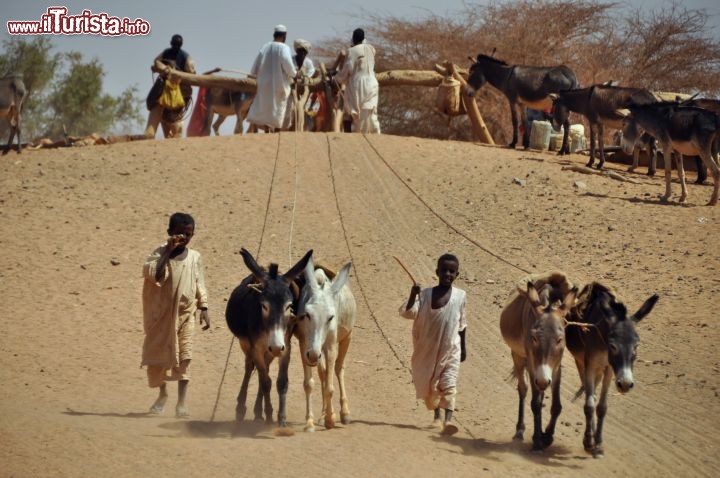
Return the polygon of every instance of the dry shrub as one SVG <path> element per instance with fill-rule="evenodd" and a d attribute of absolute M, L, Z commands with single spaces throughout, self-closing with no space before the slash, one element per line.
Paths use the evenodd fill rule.
<path fill-rule="evenodd" d="M 469 57 L 481 53 L 490 54 L 511 64 L 550 66 L 565 64 L 574 70 L 581 85 L 585 86 L 612 80 L 619 81 L 621 85 L 712 96 L 720 94 L 720 42 L 710 37 L 704 11 L 689 10 L 674 2 L 658 6 L 662 11 L 632 11 L 618 3 L 607 3 L 585 0 L 521 0 L 514 2 L 492 2 L 485 5 L 466 3 L 462 11 L 442 16 L 429 13 L 416 21 L 364 12 L 357 24 L 364 25 L 367 41 L 377 49 L 376 71 L 408 69 L 431 70 L 435 64 L 450 61 L 464 68 L 470 65 Z M 473 139 L 468 117 L 449 118 L 433 110 L 435 90 L 430 87 L 383 87 L 380 97 L 379 113 L 383 131 L 392 134 L 434 138 Z M 508 102 L 502 93 L 490 86 L 484 86 L 476 97 L 482 115 L 496 143 L 508 143 L 512 135 Z M 339 50 L 349 46 L 349 38 L 337 38 L 319 42 L 315 54 L 329 63 Z"/>

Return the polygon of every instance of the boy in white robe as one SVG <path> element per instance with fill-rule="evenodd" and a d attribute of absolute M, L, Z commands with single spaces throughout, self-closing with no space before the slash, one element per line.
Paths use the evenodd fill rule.
<path fill-rule="evenodd" d="M 442 425 L 442 434 L 447 436 L 457 433 L 458 429 L 452 422 L 460 363 L 466 359 L 465 342 L 465 334 L 467 323 L 465 315 L 466 301 L 466 294 L 464 290 L 451 286 L 459 274 L 459 261 L 455 255 L 445 254 L 438 259 L 436 273 L 438 277 L 438 286 L 423 289 L 417 284 L 412 286 L 408 300 L 401 306 L 399 313 L 403 317 L 414 320 L 412 333 L 413 337 L 413 352 L 411 362 L 411 371 L 416 392 L 416 398 L 424 400 L 428 409 L 434 411 L 433 427 Z M 440 421 L 440 408 L 445 410 L 444 422 Z"/>
<path fill-rule="evenodd" d="M 170 217 L 167 243 L 154 251 L 146 260 L 143 267 L 143 311 L 145 336 L 143 346 L 141 366 L 147 366 L 148 385 L 152 388 L 159 387 L 159 394 L 149 413 L 158 414 L 162 412 L 168 397 L 165 381 L 178 379 L 178 401 L 176 407 L 176 417 L 189 417 L 186 402 L 186 394 L 190 376 L 188 370 L 192 356 L 192 341 L 195 313 L 200 310 L 200 324 L 205 323 L 204 331 L 210 326 L 207 308 L 207 293 L 205 285 L 203 265 L 200 253 L 187 247 L 194 234 L 195 226 L 193 217 L 184 213 L 175 213 Z"/>

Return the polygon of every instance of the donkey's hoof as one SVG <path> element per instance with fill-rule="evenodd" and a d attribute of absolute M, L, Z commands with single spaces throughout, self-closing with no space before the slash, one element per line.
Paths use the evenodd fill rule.
<path fill-rule="evenodd" d="M 519 431 L 513 436 L 513 440 L 518 441 L 523 441 L 523 431 Z"/>
<path fill-rule="evenodd" d="M 549 434 L 543 433 L 541 439 L 541 441 L 543 449 L 547 448 L 553 444 L 554 439 L 553 435 Z"/>
<path fill-rule="evenodd" d="M 347 415 L 341 415 L 341 423 L 344 425 L 349 425 L 352 421 L 351 417 L 348 413 Z"/>
<path fill-rule="evenodd" d="M 326 429 L 330 429 L 335 428 L 335 418 L 331 416 L 332 417 L 326 417 L 324 421 L 324 425 Z"/>
<path fill-rule="evenodd" d="M 601 446 L 597 446 L 593 448 L 592 452 L 593 458 L 603 458 L 604 456 L 604 451 L 602 447 Z"/>

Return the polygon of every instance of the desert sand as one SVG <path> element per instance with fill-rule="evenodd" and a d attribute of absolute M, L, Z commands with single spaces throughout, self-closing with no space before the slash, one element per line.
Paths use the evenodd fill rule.
<path fill-rule="evenodd" d="M 720 465 L 720 373 L 718 299 L 720 292 L 720 206 L 707 207 L 712 187 L 692 184 L 695 175 L 689 173 L 689 204 L 681 207 L 675 174 L 671 202 L 662 203 L 662 172 L 650 179 L 643 168 L 630 175 L 624 165 L 608 163 L 607 167 L 631 181 L 561 169 L 588 158 L 406 137 L 308 133 L 284 133 L 132 142 L 112 145 L 13 152 L 0 159 L 1 278 L 6 322 L 0 341 L 0 477 L 262 476 L 427 476 L 680 477 L 715 476 Z M 278 436 L 274 427 L 253 423 L 251 411 L 243 424 L 235 425 L 235 400 L 242 376 L 243 358 L 225 323 L 224 312 L 229 293 L 248 273 L 237 251 L 248 248 L 263 266 L 276 261 L 284 271 L 312 247 L 315 260 L 336 268 L 352 260 L 351 286 L 358 304 L 358 319 L 345 369 L 353 423 L 310 433 L 303 432 L 305 408 L 301 369 L 296 356 L 291 361 L 288 408 L 291 436 Z M 612 389 L 604 434 L 605 458 L 595 459 L 583 450 L 583 399 L 572 401 L 580 383 L 572 358 L 566 351 L 563 362 L 562 410 L 553 445 L 540 455 L 529 452 L 533 418 L 527 403 L 525 441 L 513 441 L 518 397 L 510 377 L 511 357 L 499 334 L 498 315 L 515 283 L 527 274 L 556 269 L 584 281 L 601 280 L 615 287 L 632 312 L 655 292 L 661 297 L 652 314 L 638 325 L 641 341 L 635 366 L 636 388 L 624 396 Z M 165 239 L 168 217 L 174 211 L 186 211 L 196 218 L 196 235 L 190 246 L 203 253 L 210 299 L 211 330 L 197 330 L 188 399 L 190 419 L 174 418 L 175 385 L 163 416 L 146 413 L 156 397 L 139 365 L 142 341 L 141 266 L 146 256 Z M 434 285 L 435 258 L 448 250 L 460 256 L 461 275 L 455 284 L 468 292 L 468 360 L 462 364 L 456 415 L 460 433 L 448 438 L 429 428 L 433 414 L 415 399 L 410 376 L 411 324 L 396 313 L 412 284 L 392 256 L 399 256 L 424 286 Z M 319 415 L 320 395 L 313 399 Z"/>

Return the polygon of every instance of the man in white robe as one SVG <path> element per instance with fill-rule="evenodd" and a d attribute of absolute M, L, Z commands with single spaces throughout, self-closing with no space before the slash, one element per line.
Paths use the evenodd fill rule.
<path fill-rule="evenodd" d="M 359 28 L 354 30 L 352 40 L 353 46 L 349 49 L 343 66 L 336 76 L 336 80 L 345 85 L 344 95 L 346 112 L 352 117 L 353 125 L 353 131 L 365 133 L 380 133 L 380 126 L 377 116 L 377 110 L 379 94 L 379 85 L 375 76 L 375 48 L 365 42 L 365 35 L 363 30 Z"/>
<path fill-rule="evenodd" d="M 260 128 L 280 129 L 283 124 L 288 97 L 290 93 L 292 81 L 297 75 L 297 70 L 294 64 L 290 47 L 285 44 L 287 30 L 284 25 L 276 25 L 274 32 L 274 40 L 263 46 L 259 52 L 251 69 L 251 75 L 255 77 L 257 82 L 257 91 L 247 117 L 250 124 Z"/>

